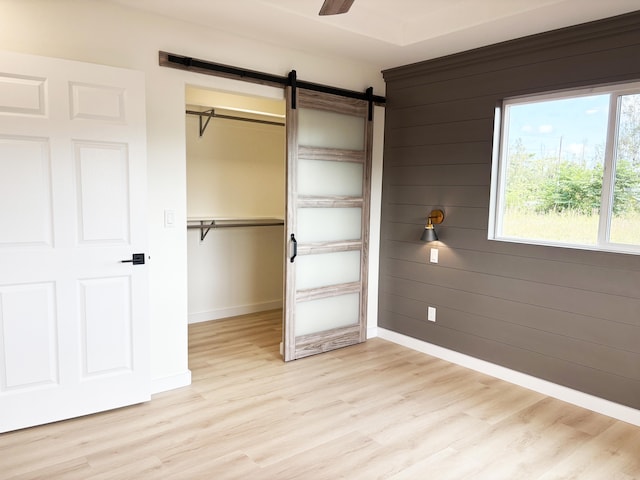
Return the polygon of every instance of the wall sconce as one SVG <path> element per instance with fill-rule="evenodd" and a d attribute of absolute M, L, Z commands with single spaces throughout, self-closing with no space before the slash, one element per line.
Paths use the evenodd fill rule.
<path fill-rule="evenodd" d="M 427 218 L 427 223 L 425 226 L 424 231 L 421 237 L 421 241 L 428 243 L 429 242 L 437 241 L 438 237 L 436 233 L 434 228 L 434 224 L 440 224 L 444 219 L 444 213 L 442 210 L 436 209 L 432 210 Z"/>

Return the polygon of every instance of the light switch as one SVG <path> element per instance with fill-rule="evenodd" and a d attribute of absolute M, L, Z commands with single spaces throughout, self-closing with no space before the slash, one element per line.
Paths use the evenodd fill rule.
<path fill-rule="evenodd" d="M 438 263 L 438 249 L 436 248 L 431 248 L 430 251 L 430 262 L 433 263 Z"/>
<path fill-rule="evenodd" d="M 429 306 L 427 309 L 427 320 L 434 322 L 436 321 L 436 308 L 434 307 Z"/>
<path fill-rule="evenodd" d="M 164 227 L 167 228 L 175 228 L 176 218 L 175 220 L 176 215 L 176 211 L 174 210 L 165 210 L 164 213 Z"/>

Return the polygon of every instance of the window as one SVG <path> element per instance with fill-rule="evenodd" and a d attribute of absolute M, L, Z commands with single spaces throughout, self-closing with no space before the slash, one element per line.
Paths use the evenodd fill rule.
<path fill-rule="evenodd" d="M 640 253 L 640 83 L 584 90 L 508 99 L 496 113 L 496 132 L 499 136 L 498 150 L 494 156 L 494 168 L 492 178 L 492 202 L 489 239 L 591 249 Z"/>

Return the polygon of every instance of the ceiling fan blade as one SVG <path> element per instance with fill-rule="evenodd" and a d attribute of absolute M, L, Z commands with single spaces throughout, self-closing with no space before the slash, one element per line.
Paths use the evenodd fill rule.
<path fill-rule="evenodd" d="M 331 15 L 342 14 L 348 12 L 352 5 L 355 0 L 324 0 L 324 4 L 322 6 L 320 10 L 319 15 L 323 16 L 326 15 Z"/>

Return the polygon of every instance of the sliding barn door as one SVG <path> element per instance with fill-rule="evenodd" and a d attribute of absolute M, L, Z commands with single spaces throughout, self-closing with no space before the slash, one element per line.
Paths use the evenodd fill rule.
<path fill-rule="evenodd" d="M 287 129 L 287 221 L 286 230 L 287 249 L 285 285 L 284 359 L 288 361 L 362 342 L 366 339 L 367 268 L 371 163 L 372 123 L 368 118 L 369 106 L 367 102 L 316 92 L 288 88 Z"/>
<path fill-rule="evenodd" d="M 140 72 L 50 58 L 4 53 L 0 55 L 0 432 L 51 422 L 148 400 L 150 396 L 148 306 L 148 276 L 146 260 L 146 154 L 144 76 Z"/>

